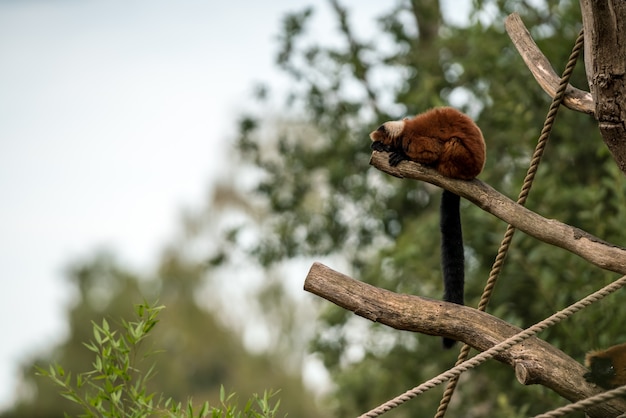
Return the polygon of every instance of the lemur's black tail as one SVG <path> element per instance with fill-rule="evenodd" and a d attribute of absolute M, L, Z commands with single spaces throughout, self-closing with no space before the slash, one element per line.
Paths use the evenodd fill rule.
<path fill-rule="evenodd" d="M 441 254 L 441 259 L 444 287 L 444 300 L 448 302 L 464 305 L 464 254 L 462 232 L 460 214 L 460 197 L 450 191 L 444 190 L 442 196 L 440 210 Z M 448 349 L 454 345 L 455 339 L 443 338 L 443 346 Z"/>

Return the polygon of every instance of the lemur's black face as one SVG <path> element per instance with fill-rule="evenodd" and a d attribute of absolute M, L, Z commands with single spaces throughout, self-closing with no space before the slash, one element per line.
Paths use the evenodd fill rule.
<path fill-rule="evenodd" d="M 370 137 L 372 140 L 371 148 L 374 150 L 384 152 L 390 152 L 390 145 L 388 141 L 385 141 L 385 139 L 390 137 L 385 126 L 385 124 L 378 126 L 377 130 L 371 133 Z"/>
<path fill-rule="evenodd" d="M 616 372 L 613 364 L 610 358 L 598 357 L 591 359 L 590 368 L 591 371 L 585 374 L 584 378 L 589 382 L 597 384 L 607 389 L 612 388 L 611 380 L 615 378 Z"/>
<path fill-rule="evenodd" d="M 371 143 L 371 149 L 376 151 L 383 152 L 390 152 L 391 150 L 391 146 L 387 144 L 387 145 L 380 141 L 375 141 Z"/>

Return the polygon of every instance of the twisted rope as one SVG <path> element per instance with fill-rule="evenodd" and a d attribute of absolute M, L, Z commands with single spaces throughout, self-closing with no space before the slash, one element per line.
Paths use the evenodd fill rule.
<path fill-rule="evenodd" d="M 581 411 L 591 406 L 605 402 L 620 396 L 626 395 L 626 385 L 625 385 L 599 394 L 574 403 L 568 405 L 543 414 L 537 415 L 533 418 L 553 418 L 562 416 L 572 412 Z M 619 416 L 622 417 L 626 416 L 626 413 Z"/>
<path fill-rule="evenodd" d="M 579 33 L 563 73 L 558 87 L 548 112 L 528 169 L 518 198 L 517 203 L 523 206 L 526 202 L 547 143 L 559 108 L 563 100 L 571 76 L 583 46 L 584 36 L 582 28 Z M 499 248 L 484 289 L 477 310 L 485 311 L 491 297 L 515 232 L 516 228 L 509 224 Z M 458 383 L 458 376 L 448 382 L 434 418 L 443 418 L 445 414 Z M 464 343 L 457 358 L 455 365 L 463 363 L 469 357 L 470 347 Z"/>
<path fill-rule="evenodd" d="M 525 330 L 495 345 L 489 349 L 458 365 L 430 380 L 362 415 L 358 418 L 375 418 L 404 403 L 422 393 L 448 380 L 458 376 L 462 373 L 479 365 L 526 339 L 546 329 L 563 320 L 621 288 L 626 285 L 626 275 L 622 277 L 610 284 L 580 300 L 563 310 L 556 313 Z"/>

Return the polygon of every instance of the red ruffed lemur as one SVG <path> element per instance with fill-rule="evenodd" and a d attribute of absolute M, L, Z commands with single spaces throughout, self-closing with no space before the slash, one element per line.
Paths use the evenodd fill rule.
<path fill-rule="evenodd" d="M 390 153 L 388 162 L 392 166 L 397 166 L 402 160 L 410 160 L 433 168 L 446 177 L 468 180 L 475 178 L 482 170 L 485 162 L 486 154 L 485 144 L 481 131 L 470 117 L 451 107 L 440 107 L 401 121 L 390 121 L 383 124 L 370 135 L 373 150 Z M 461 197 L 444 189 L 442 196 L 440 209 L 441 259 L 444 287 L 444 300 L 452 303 L 464 304 L 464 255 L 459 205 Z M 452 347 L 455 340 L 444 338 L 443 343 L 446 348 Z"/>
<path fill-rule="evenodd" d="M 591 351 L 585 356 L 585 365 L 591 370 L 583 376 L 588 382 L 594 383 L 606 389 L 612 389 L 626 384 L 626 343 L 616 345 L 604 350 Z"/>

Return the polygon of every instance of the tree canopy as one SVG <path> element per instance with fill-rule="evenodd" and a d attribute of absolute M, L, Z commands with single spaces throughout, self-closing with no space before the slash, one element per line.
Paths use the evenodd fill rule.
<path fill-rule="evenodd" d="M 503 29 L 504 17 L 517 11 L 542 50 L 561 73 L 582 24 L 578 2 L 536 3 L 497 1 L 474 1 L 468 21 L 462 25 L 448 22 L 438 2 L 397 1 L 370 26 L 369 37 L 357 37 L 352 10 L 337 1 L 329 1 L 337 26 L 337 42 L 324 46 L 314 37 L 314 7 L 285 16 L 277 63 L 292 77 L 293 85 L 281 117 L 269 122 L 250 116 L 242 118 L 238 149 L 243 161 L 255 167 L 262 180 L 250 189 L 266 211 L 250 253 L 265 267 L 303 257 L 312 259 L 329 258 L 351 276 L 386 289 L 436 298 L 441 298 L 438 226 L 438 190 L 433 186 L 391 178 L 369 168 L 369 133 L 384 121 L 410 116 L 437 105 L 453 105 L 474 117 L 487 141 L 487 164 L 480 178 L 504 194 L 516 197 L 551 100 L 536 84 Z M 402 333 L 374 324 L 325 303 L 311 348 L 320 356 L 336 384 L 333 399 L 337 417 L 360 414 L 451 366 L 454 353 L 442 352 L 436 338 Z M 581 228 L 610 242 L 620 242 L 625 181 L 599 136 L 594 118 L 564 109 L 559 115 L 527 206 L 541 214 Z M 616 274 L 603 271 L 564 251 L 517 234 L 489 309 L 493 314 L 521 327 L 530 325 L 614 279 Z M 498 364 L 489 364 L 469 374 L 472 385 L 461 385 L 448 416 L 514 416 L 544 411 L 565 402 L 540 387 L 520 387 L 511 371 Z M 543 333 L 541 337 L 581 361 L 586 350 L 618 343 L 625 337 L 617 318 L 625 309 L 613 296 L 575 318 Z M 475 307 L 507 225 L 466 203 L 462 208 L 466 262 L 466 303 Z M 434 391 L 400 408 L 393 416 L 410 416 L 435 410 L 441 392 Z M 582 62 L 572 77 L 571 84 L 587 89 Z"/>

